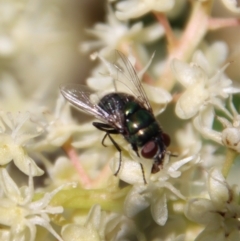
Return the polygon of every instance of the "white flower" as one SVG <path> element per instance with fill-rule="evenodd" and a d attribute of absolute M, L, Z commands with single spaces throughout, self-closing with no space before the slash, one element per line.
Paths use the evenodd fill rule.
<path fill-rule="evenodd" d="M 226 7 L 228 9 L 232 12 L 235 13 L 240 13 L 240 9 L 238 0 L 222 0 L 223 3 Z"/>
<path fill-rule="evenodd" d="M 149 12 L 153 11 L 160 12 L 166 12 L 172 9 L 175 3 L 175 0 L 170 0 L 166 1 L 162 0 L 127 0 L 129 1 L 124 0 L 126 1 L 121 1 L 116 4 L 117 12 L 116 10 L 116 15 L 118 19 L 123 20 L 141 17 L 142 16 Z"/>
<path fill-rule="evenodd" d="M 126 217 L 122 215 L 115 213 L 109 213 L 102 211 L 100 205 L 94 205 L 89 212 L 87 218 L 79 218 L 75 217 L 75 223 L 65 225 L 62 229 L 63 240 L 67 241 L 71 240 L 72 241 L 77 241 L 81 240 L 88 241 L 99 241 L 106 240 L 106 236 L 108 240 L 129 240 L 130 236 L 132 241 L 132 239 L 142 241 L 146 241 L 144 235 L 137 228 L 134 222 Z"/>
<path fill-rule="evenodd" d="M 176 1 L 175 2 L 173 8 L 171 8 L 168 12 L 167 10 L 166 15 L 170 20 L 174 19 L 177 19 L 177 17 L 181 16 L 181 15 L 186 8 L 187 6 L 187 1 L 185 0 L 178 0 Z"/>
<path fill-rule="evenodd" d="M 212 167 L 222 165 L 225 157 L 222 153 L 218 153 L 219 147 L 211 144 L 206 143 L 202 143 L 201 136 L 194 127 L 192 123 L 188 123 L 184 129 L 180 129 L 177 133 L 177 142 L 178 140 L 177 146 L 182 150 L 178 153 L 183 156 L 196 155 L 200 155 L 200 161 L 196 165 L 192 164 L 185 176 L 185 171 L 181 177 L 182 180 L 187 180 L 190 184 L 191 188 L 187 190 L 182 186 L 185 195 L 195 196 L 205 192 L 205 181 L 207 172 L 202 170 L 208 170 Z M 189 172 L 191 174 L 189 177 Z"/>
<path fill-rule="evenodd" d="M 110 7 L 108 7 L 107 23 L 97 23 L 94 27 L 94 29 L 87 30 L 87 32 L 97 38 L 97 40 L 88 41 L 80 44 L 80 50 L 85 52 L 88 51 L 92 51 L 100 49 L 100 54 L 105 57 L 109 55 L 110 52 L 114 49 L 119 49 L 123 48 L 128 45 L 134 43 L 134 45 L 141 43 L 147 43 L 152 42 L 160 38 L 164 33 L 163 27 L 158 24 L 154 24 L 144 28 L 143 23 L 139 22 L 134 24 L 130 27 L 128 23 L 124 22 L 120 22 L 115 16 L 114 13 Z"/>
<path fill-rule="evenodd" d="M 193 123 L 189 123 L 183 128 L 185 129 L 179 129 L 176 133 L 176 138 L 178 145 L 179 148 L 181 148 L 181 155 L 183 156 L 187 156 L 197 154 L 201 150 L 202 146 L 202 142 L 199 135 L 192 124 Z"/>
<path fill-rule="evenodd" d="M 68 182 L 79 182 L 79 174 L 74 166 L 71 164 L 69 159 L 65 157 L 59 157 L 53 164 L 49 161 L 44 163 L 46 167 L 46 172 L 48 173 L 49 177 L 49 179 L 45 180 L 45 184 L 48 184 L 48 187 L 51 187 L 51 189 L 55 188 Z"/>
<path fill-rule="evenodd" d="M 205 228 L 198 236 L 195 240 L 197 241 L 216 240 L 220 241 L 229 240 L 240 240 L 240 233 L 238 228 L 240 224 L 239 220 L 240 214 L 240 208 L 238 200 L 239 193 L 236 187 L 230 188 L 219 170 L 213 169 L 209 172 L 208 183 L 208 191 L 210 199 L 202 198 L 191 199 L 188 203 L 185 209 L 185 214 L 189 219 L 193 221 L 201 224 L 205 226 Z"/>
<path fill-rule="evenodd" d="M 232 101 L 232 100 L 231 96 L 229 100 L 229 105 L 231 113 L 226 109 L 222 108 L 222 109 L 226 115 L 230 120 L 226 119 L 228 118 L 216 116 L 217 120 L 222 124 L 223 128 L 224 129 L 220 132 L 221 131 L 216 131 L 211 128 L 212 126 L 212 122 L 208 123 L 205 118 L 209 118 L 209 114 L 205 115 L 201 114 L 194 119 L 194 123 L 196 128 L 200 131 L 203 136 L 216 142 L 240 153 L 240 116 L 236 109 L 235 108 Z"/>
<path fill-rule="evenodd" d="M 34 146 L 35 150 L 50 150 L 57 147 L 61 146 L 70 139 L 73 135 L 83 131 L 80 125 L 77 124 L 73 119 L 71 114 L 70 105 L 66 103 L 62 95 L 59 95 L 54 113 L 52 113 L 48 110 L 43 110 L 43 119 L 40 117 L 35 118 L 35 122 L 42 126 L 44 133 L 45 137 Z"/>
<path fill-rule="evenodd" d="M 30 117 L 30 113 L 26 112 L 27 113 L 18 113 L 14 115 L 8 112 L 1 111 L 0 114 L 0 164 L 5 165 L 12 161 L 13 161 L 16 166 L 23 172 L 29 176 L 29 165 L 31 162 L 32 170 L 32 176 L 39 176 L 43 174 L 43 172 L 28 155 L 26 148 L 26 145 L 34 138 L 41 134 L 41 130 L 37 129 L 38 127 L 29 121 Z"/>
<path fill-rule="evenodd" d="M 151 208 L 151 214 L 155 222 L 161 226 L 165 225 L 168 218 L 168 214 L 167 201 L 173 196 L 177 197 L 181 199 L 186 199 L 175 186 L 178 182 L 181 175 L 181 171 L 180 168 L 192 161 L 198 162 L 200 160 L 195 156 L 191 156 L 175 162 L 173 163 L 166 163 L 166 157 L 162 169 L 158 173 L 152 174 L 150 177 L 151 168 L 145 166 L 149 165 L 145 159 L 145 162 L 142 162 L 144 174 L 147 182 L 145 186 L 143 181 L 143 174 L 140 165 L 135 165 L 135 169 L 131 168 L 129 162 L 135 163 L 131 160 L 124 160 L 121 170 L 119 172 L 119 178 L 123 180 L 128 183 L 135 184 L 132 189 L 128 194 L 125 200 L 124 205 L 124 211 L 126 215 L 131 218 L 143 210 L 150 206 Z"/>
<path fill-rule="evenodd" d="M 202 147 L 201 152 L 201 156 L 202 162 L 200 163 L 202 168 L 206 169 L 207 170 L 211 169 L 213 167 L 222 166 L 222 165 L 224 161 L 225 157 L 223 154 L 219 153 L 218 154 L 219 147 L 215 146 L 217 145 L 206 144 Z M 205 171 L 204 174 L 206 174 Z"/>
<path fill-rule="evenodd" d="M 89 212 L 87 217 L 86 217 L 85 221 L 82 225 L 78 223 L 68 224 L 64 226 L 63 227 L 61 232 L 62 234 L 63 240 L 68 241 L 68 240 L 75 241 L 81 240 L 92 241 L 98 241 L 103 240 L 104 236 L 103 235 L 104 226 L 103 222 L 105 217 L 104 214 L 101 213 L 101 209 L 100 205 L 94 205 Z"/>
<path fill-rule="evenodd" d="M 236 93 L 240 92 L 240 89 L 232 86 L 232 81 L 225 76 L 224 73 L 225 70 L 229 64 L 225 65 L 212 76 L 208 76 L 208 73 L 211 73 L 211 69 L 207 68 L 207 61 L 201 53 L 197 52 L 193 58 L 194 59 L 199 61 L 199 63 L 194 62 L 189 65 L 176 59 L 173 60 L 171 65 L 173 73 L 177 79 L 186 89 L 186 90 L 179 99 L 177 103 L 175 111 L 178 116 L 183 119 L 189 119 L 195 115 L 209 104 L 215 106 L 220 109 L 222 105 L 221 100 L 226 98 L 232 93 Z"/>
<path fill-rule="evenodd" d="M 59 214 L 63 212 L 63 208 L 59 206 L 55 207 L 48 205 L 56 193 L 58 192 L 66 186 L 66 184 L 61 186 L 53 191 L 49 193 L 45 193 L 43 197 L 37 201 L 33 201 L 34 190 L 33 183 L 33 179 L 31 173 L 31 163 L 30 166 L 29 185 L 19 188 L 9 175 L 5 168 L 0 168 L 0 179 L 2 188 L 4 192 L 4 196 L 0 200 L 0 210 L 1 214 L 0 219 L 0 224 L 10 228 L 8 229 L 10 237 L 10 240 L 34 241 L 36 236 L 36 225 L 39 225 L 46 229 L 59 240 L 63 240 L 55 231 L 50 224 L 51 220 L 49 215 Z"/>
<path fill-rule="evenodd" d="M 206 44 L 203 44 L 203 46 L 193 54 L 192 62 L 197 64 L 206 72 L 208 76 L 212 76 L 218 71 L 219 67 L 219 66 L 223 66 L 225 64 L 229 53 L 228 46 L 225 42 L 220 41 L 216 41 L 210 45 Z"/>

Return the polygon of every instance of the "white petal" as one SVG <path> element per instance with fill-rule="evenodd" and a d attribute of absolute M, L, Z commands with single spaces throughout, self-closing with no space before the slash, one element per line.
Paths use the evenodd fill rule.
<path fill-rule="evenodd" d="M 222 144 L 222 135 L 221 133 L 211 129 L 204 126 L 203 125 L 201 122 L 201 120 L 200 116 L 197 116 L 194 120 L 193 122 L 196 129 L 206 138 L 214 141 L 220 144 L 221 146 Z"/>
<path fill-rule="evenodd" d="M 33 216 L 33 217 L 28 219 L 29 221 L 30 222 L 36 225 L 39 225 L 47 229 L 57 240 L 62 241 L 63 241 L 63 240 L 58 234 L 52 227 L 48 221 L 49 220 L 46 220 L 43 218 L 39 216 L 35 216 L 37 215 Z"/>
<path fill-rule="evenodd" d="M 166 12 L 172 9 L 174 5 L 175 1 L 173 0 L 164 1 L 160 0 L 146 0 L 142 1 L 136 0 L 130 0 L 126 1 L 118 2 L 117 7 L 116 15 L 119 20 L 125 20 L 133 18 L 137 18 L 142 16 L 150 11 Z"/>
<path fill-rule="evenodd" d="M 177 170 L 187 163 L 195 159 L 197 157 L 194 155 L 189 157 L 188 157 L 175 162 L 169 167 L 168 171 L 171 176 L 174 177 L 174 175 L 173 175 L 176 171 L 177 173 Z M 181 172 L 180 173 L 181 175 Z"/>
<path fill-rule="evenodd" d="M 79 225 L 72 224 L 68 224 L 63 227 L 61 233 L 64 241 L 82 241 L 80 240 L 89 241 L 99 241 L 101 240 L 98 233 L 93 228 L 89 227 L 83 227 Z"/>
<path fill-rule="evenodd" d="M 99 228 L 101 219 L 101 206 L 99 205 L 94 205 L 89 212 L 88 215 L 85 225 L 87 226 L 88 225 L 92 225 L 92 227 L 93 227 L 97 230 Z"/>
<path fill-rule="evenodd" d="M 187 204 L 184 212 L 186 216 L 186 217 L 195 222 L 203 224 L 207 224 L 212 222 L 216 222 L 217 219 L 218 221 L 218 215 L 220 218 L 220 215 L 215 212 L 215 208 L 213 202 L 212 204 L 211 200 L 205 199 L 191 199 Z"/>
<path fill-rule="evenodd" d="M 219 67 L 220 66 L 222 66 L 226 60 L 226 59 L 228 56 L 228 45 L 224 42 L 220 41 L 216 41 L 211 45 L 206 54 L 206 56 L 208 60 L 209 64 L 211 67 L 212 71 L 216 71 Z M 211 72 L 211 76 L 213 73 L 214 72 Z"/>
<path fill-rule="evenodd" d="M 172 9 L 175 3 L 175 0 L 161 1 L 163 0 L 154 0 L 156 1 L 151 1 L 153 2 L 152 5 L 152 9 L 156 11 L 162 12 L 166 12 Z M 145 0 L 148 1 L 150 0 Z"/>
<path fill-rule="evenodd" d="M 124 213 L 125 213 L 127 217 L 131 218 L 133 217 L 140 212 L 145 209 L 150 205 L 148 196 L 147 195 L 143 193 L 146 189 L 146 186 L 144 185 L 137 185 L 132 188 L 132 189 L 128 194 L 124 202 Z"/>
<path fill-rule="evenodd" d="M 229 94 L 235 94 L 240 92 L 240 88 L 232 86 L 230 86 L 226 88 L 223 88 L 223 92 Z"/>
<path fill-rule="evenodd" d="M 238 6 L 239 4 L 238 5 L 238 0 L 222 0 L 223 3 L 226 7 L 227 8 L 234 13 L 240 13 L 240 7 Z"/>
<path fill-rule="evenodd" d="M 142 84 L 146 93 L 148 97 L 151 102 L 154 102 L 158 104 L 164 104 L 169 103 L 172 99 L 172 98 L 171 94 L 167 91 L 161 88 L 157 88 L 144 83 Z"/>
<path fill-rule="evenodd" d="M 139 37 L 138 42 L 145 43 L 149 43 L 154 41 L 162 37 L 163 37 L 165 32 L 163 27 L 157 23 L 158 24 L 153 24 L 148 27 L 142 28 L 141 32 L 135 37 Z"/>
<path fill-rule="evenodd" d="M 6 169 L 7 168 L 0 168 L 0 178 L 1 184 L 6 196 L 11 200 L 12 200 L 16 203 L 18 203 L 22 201 L 21 198 L 21 194 L 19 189 L 15 182 L 13 180 L 8 173 Z"/>
<path fill-rule="evenodd" d="M 175 188 L 170 182 L 165 182 L 165 184 L 164 182 L 162 186 L 161 184 L 158 186 L 163 187 L 164 187 L 171 191 L 171 192 L 179 198 L 185 200 L 185 197 L 183 196 L 179 190 L 180 189 Z"/>
<path fill-rule="evenodd" d="M 116 17 L 120 20 L 125 20 L 133 18 L 137 18 L 145 14 L 149 11 L 150 11 L 149 6 L 147 6 L 144 2 L 142 3 L 137 3 L 140 1 L 131 0 L 127 1 L 123 1 L 117 4 L 117 9 L 121 11 L 116 11 Z"/>
<path fill-rule="evenodd" d="M 11 148 L 9 145 L 7 145 L 3 142 L 0 147 L 0 163 L 2 166 L 5 165 L 11 161 L 12 161 L 13 158 Z M 7 144 L 7 141 L 6 142 Z"/>
<path fill-rule="evenodd" d="M 99 76 L 97 77 L 91 77 L 86 80 L 88 86 L 92 89 L 98 91 L 104 90 L 108 89 L 112 87 L 113 82 L 111 77 L 103 76 L 104 77 Z M 100 83 L 102 84 L 99 84 Z"/>
<path fill-rule="evenodd" d="M 225 241 L 227 240 L 225 236 L 225 234 L 222 228 L 217 229 L 219 230 L 211 229 L 206 229 L 201 233 L 200 234 L 195 240 L 196 241 Z"/>
<path fill-rule="evenodd" d="M 99 136 L 96 135 L 96 133 L 89 133 L 88 136 L 83 134 L 81 135 L 79 135 L 79 139 L 76 139 L 78 140 L 72 142 L 72 146 L 76 148 L 87 148 L 92 146 L 94 142 L 95 143 L 100 142 Z"/>
<path fill-rule="evenodd" d="M 29 175 L 29 163 L 31 163 L 31 168 L 32 176 L 40 176 L 44 174 L 44 171 L 39 168 L 36 164 L 27 154 L 23 149 L 19 147 L 14 149 L 14 162 L 17 167 L 24 173 L 27 175 Z"/>
<path fill-rule="evenodd" d="M 201 50 L 197 50 L 194 54 L 192 60 L 192 62 L 196 63 L 198 65 L 205 71 L 206 71 L 206 73 L 210 74 L 210 70 L 209 72 L 210 67 L 208 62 L 205 56 Z"/>
<path fill-rule="evenodd" d="M 144 179 L 140 163 L 136 161 L 128 160 L 130 159 L 123 158 L 123 161 L 122 159 L 120 170 L 117 176 L 122 180 L 130 184 L 136 184 L 136 183 L 140 184 L 144 184 Z M 114 174 L 118 170 L 119 164 L 119 154 L 117 157 L 113 159 L 114 160 L 110 163 L 110 167 Z"/>
<path fill-rule="evenodd" d="M 204 103 L 204 102 L 208 97 L 208 93 L 202 84 L 201 83 L 199 84 L 195 84 L 195 85 L 188 88 L 179 99 L 177 103 L 175 111 L 178 117 L 182 118 L 183 119 L 188 119 L 194 116 L 201 108 L 201 107 Z"/>
<path fill-rule="evenodd" d="M 207 79 L 207 77 L 203 70 L 199 67 L 195 65 L 191 66 L 188 64 L 183 62 L 176 59 L 173 59 L 171 64 L 171 68 L 176 79 L 186 88 L 195 84 L 196 83 L 205 83 Z"/>
<path fill-rule="evenodd" d="M 209 89 L 212 88 L 214 89 L 211 91 L 217 92 L 216 88 L 217 89 L 219 89 L 218 92 L 221 93 L 222 89 L 224 89 L 228 87 L 232 84 L 232 81 L 226 77 L 225 77 L 224 73 L 227 68 L 230 64 L 228 61 L 222 68 L 217 70 L 215 74 L 209 79 L 207 84 L 209 87 Z"/>
<path fill-rule="evenodd" d="M 168 218 L 168 216 L 167 201 L 166 196 L 163 192 L 162 194 L 158 194 L 158 197 L 152 200 L 151 203 L 151 213 L 156 223 L 162 226 L 165 225 L 166 222 Z"/>
<path fill-rule="evenodd" d="M 240 235 L 239 230 L 235 229 L 236 230 L 232 230 L 227 239 L 227 241 L 231 241 L 240 240 Z"/>
<path fill-rule="evenodd" d="M 199 114 L 201 118 L 201 122 L 204 127 L 208 128 L 212 128 L 213 123 L 215 114 L 213 107 L 210 105 L 207 106 L 207 107 L 202 110 L 200 114 Z"/>
<path fill-rule="evenodd" d="M 223 207 L 224 204 L 229 201 L 230 196 L 229 195 L 230 192 L 227 185 L 226 181 L 219 170 L 215 168 L 209 172 L 208 187 L 208 191 L 211 199 L 215 204 L 217 209 L 218 206 L 219 208 Z"/>

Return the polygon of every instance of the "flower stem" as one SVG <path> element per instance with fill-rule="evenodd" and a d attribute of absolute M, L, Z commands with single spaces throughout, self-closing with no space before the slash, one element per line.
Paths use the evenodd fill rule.
<path fill-rule="evenodd" d="M 91 181 L 87 174 L 86 173 L 84 169 L 79 161 L 78 156 L 75 150 L 72 146 L 70 142 L 71 141 L 67 141 L 62 147 L 63 149 L 69 157 L 73 165 L 77 170 L 79 174 L 80 181 L 83 187 L 88 188 L 91 186 Z"/>
<path fill-rule="evenodd" d="M 227 177 L 230 170 L 235 159 L 238 154 L 237 152 L 233 150 L 228 148 L 227 151 L 225 160 L 223 165 L 222 172 L 222 173 L 225 178 Z"/>
<path fill-rule="evenodd" d="M 159 80 L 158 81 L 157 85 L 165 89 L 170 91 L 174 86 L 175 80 L 171 72 L 170 66 L 172 59 L 177 58 L 183 61 L 186 61 L 190 59 L 193 53 L 196 49 L 205 36 L 208 30 L 209 18 L 210 12 L 212 5 L 212 1 L 202 2 L 198 1 L 194 1 L 191 15 L 187 25 L 184 30 L 184 31 L 178 42 L 169 48 L 169 54 L 165 64 L 165 68 Z"/>
<path fill-rule="evenodd" d="M 165 14 L 157 12 L 153 12 L 155 16 L 160 23 L 163 27 L 165 31 L 165 33 L 168 43 L 169 46 L 167 47 L 171 48 L 175 45 L 177 41 L 171 27 L 167 18 Z"/>
<path fill-rule="evenodd" d="M 222 28 L 238 26 L 240 25 L 240 19 L 236 18 L 210 18 L 209 21 L 209 30 L 217 30 Z"/>

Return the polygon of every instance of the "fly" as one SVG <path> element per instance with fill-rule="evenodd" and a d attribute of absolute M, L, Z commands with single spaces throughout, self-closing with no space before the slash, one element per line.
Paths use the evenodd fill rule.
<path fill-rule="evenodd" d="M 121 82 L 131 90 L 131 94 L 120 92 L 116 90 L 105 95 L 94 101 L 93 96 L 94 92 L 85 86 L 76 84 L 67 84 L 60 87 L 62 95 L 72 104 L 81 110 L 97 118 L 101 122 L 93 122 L 92 124 L 98 129 L 106 133 L 102 141 L 102 145 L 105 146 L 104 142 L 107 136 L 109 138 L 119 153 L 119 165 L 117 170 L 114 175 L 118 174 L 121 168 L 122 158 L 121 148 L 111 135 L 121 134 L 130 145 L 139 158 L 141 156 L 144 158 L 153 160 L 153 163 L 151 172 L 156 173 L 159 171 L 166 153 L 166 149 L 170 142 L 169 136 L 163 132 L 153 113 L 150 103 L 134 68 L 128 59 L 123 53 L 116 51 L 119 58 L 118 64 L 112 64 L 112 69 L 117 72 L 111 75 L 115 77 L 114 81 L 119 83 Z M 144 181 L 146 183 L 143 167 L 140 162 Z M 125 78 L 125 82 L 121 80 Z"/>

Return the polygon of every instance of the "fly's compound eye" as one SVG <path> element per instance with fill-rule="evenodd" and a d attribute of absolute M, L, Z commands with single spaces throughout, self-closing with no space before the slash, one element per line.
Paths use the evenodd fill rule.
<path fill-rule="evenodd" d="M 170 136 L 168 134 L 164 133 L 162 133 L 162 135 L 163 141 L 166 147 L 168 147 L 170 145 L 171 141 Z"/>
<path fill-rule="evenodd" d="M 143 147 L 141 151 L 141 154 L 144 158 L 149 159 L 153 158 L 157 153 L 159 149 L 157 143 L 153 141 L 150 141 L 146 143 Z"/>

